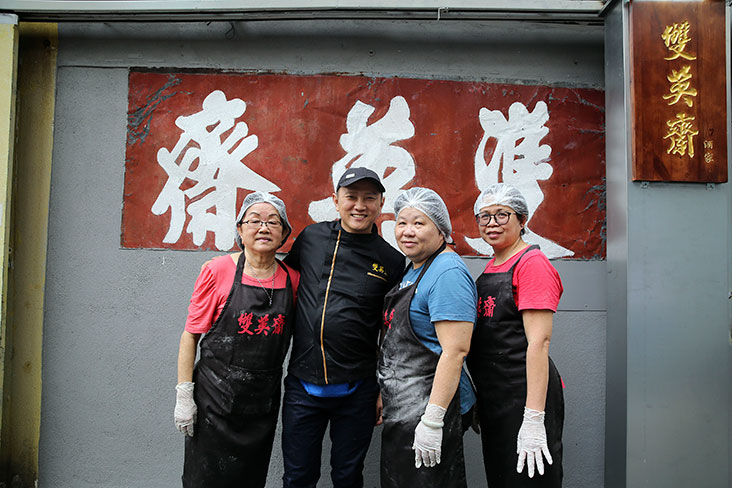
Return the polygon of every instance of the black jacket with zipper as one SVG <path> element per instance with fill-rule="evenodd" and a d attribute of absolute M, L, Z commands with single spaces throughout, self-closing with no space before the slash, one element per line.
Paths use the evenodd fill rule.
<path fill-rule="evenodd" d="M 382 312 L 384 295 L 400 281 L 405 264 L 405 257 L 379 236 L 375 225 L 370 234 L 357 234 L 345 232 L 337 220 L 313 224 L 305 228 L 295 241 L 285 263 L 300 271 L 294 337 L 288 371 L 299 379 L 319 385 L 353 382 L 375 375 L 379 331 L 383 323 Z"/>

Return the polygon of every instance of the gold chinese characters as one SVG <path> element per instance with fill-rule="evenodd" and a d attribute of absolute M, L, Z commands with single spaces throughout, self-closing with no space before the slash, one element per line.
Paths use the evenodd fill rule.
<path fill-rule="evenodd" d="M 666 121 L 668 129 L 663 139 L 669 139 L 670 144 L 666 153 L 694 158 L 694 136 L 698 135 L 698 131 L 694 125 L 695 117 L 684 112 L 677 112 L 675 117 Z M 692 86 L 692 76 L 691 65 L 687 64 L 677 69 L 672 69 L 667 79 L 670 84 L 668 93 L 662 96 L 669 106 L 674 105 L 681 101 L 688 107 L 694 107 L 694 99 L 698 94 L 697 90 Z M 688 20 L 678 24 L 667 25 L 661 37 L 665 45 L 671 53 L 670 57 L 665 57 L 665 61 L 684 60 L 695 60 L 696 56 L 686 51 L 687 44 L 692 41 L 689 35 L 690 27 Z"/>
<path fill-rule="evenodd" d="M 691 40 L 689 33 L 690 26 L 688 21 L 684 21 L 683 23 L 666 26 L 664 32 L 661 36 L 666 46 L 673 54 L 671 57 L 663 58 L 666 60 L 674 60 L 680 58 L 688 60 L 695 60 L 696 56 L 684 52 L 686 46 Z"/>
<path fill-rule="evenodd" d="M 668 154 L 677 154 L 684 157 L 688 150 L 689 157 L 694 157 L 693 137 L 699 133 L 694 129 L 693 122 L 695 118 L 684 113 L 676 113 L 676 119 L 668 120 L 666 123 L 669 129 L 663 139 L 670 139 L 670 145 L 667 151 Z"/>
<path fill-rule="evenodd" d="M 712 151 L 713 149 L 713 141 L 711 140 L 705 140 L 704 143 L 704 148 L 705 152 L 704 155 L 704 159 L 707 164 L 711 164 L 714 163 L 714 155 Z"/>

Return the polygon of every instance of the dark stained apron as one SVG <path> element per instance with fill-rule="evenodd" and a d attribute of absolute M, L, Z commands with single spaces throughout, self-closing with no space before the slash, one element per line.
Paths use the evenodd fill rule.
<path fill-rule="evenodd" d="M 414 333 L 410 319 L 409 306 L 420 281 L 436 256 L 444 249 L 444 244 L 423 266 L 416 283 L 402 289 L 398 285 L 385 296 L 386 328 L 381 347 L 378 368 L 378 376 L 383 402 L 383 429 L 381 447 L 381 488 L 466 487 L 462 437 L 463 433 L 460 412 L 459 390 L 455 393 L 444 418 L 441 463 L 431 468 L 415 468 L 412 446 L 415 429 L 427 405 L 431 391 L 439 356 L 422 343 Z"/>
<path fill-rule="evenodd" d="M 292 332 L 288 319 L 293 316 L 293 294 L 289 272 L 285 289 L 274 289 L 270 306 L 267 292 L 260 286 L 251 286 L 241 283 L 245 259 L 243 251 L 238 261 L 233 285 L 221 314 L 210 330 L 203 337 L 200 344 L 200 358 L 194 371 L 194 398 L 199 411 L 193 437 L 186 437 L 183 487 L 264 487 L 270 459 L 279 410 L 282 367 Z M 278 263 L 287 273 L 287 268 Z"/>
<path fill-rule="evenodd" d="M 561 379 L 553 361 L 549 358 L 549 376 L 545 412 L 545 425 L 549 450 L 553 460 L 552 466 L 544 461 L 545 472 L 543 476 L 535 472 L 533 479 L 528 477 L 526 465 L 521 474 L 516 472 L 518 457 L 516 452 L 517 436 L 522 423 L 527 390 L 526 381 L 526 350 L 528 346 L 521 313 L 516 305 L 513 294 L 513 274 L 516 266 L 526 252 L 539 246 L 531 246 L 524 250 L 522 255 L 508 272 L 501 273 L 483 273 L 476 282 L 479 296 L 478 315 L 467 364 L 477 389 L 483 456 L 487 480 L 489 488 L 561 487 L 563 473 L 562 468 L 562 432 L 564 416 L 564 404 Z"/>

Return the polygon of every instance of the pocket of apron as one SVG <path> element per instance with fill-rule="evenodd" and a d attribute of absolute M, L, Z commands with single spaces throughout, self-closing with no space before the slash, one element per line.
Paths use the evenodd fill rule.
<path fill-rule="evenodd" d="M 255 416 L 270 413 L 272 409 L 279 406 L 279 399 L 281 375 L 281 368 L 269 370 L 254 370 L 231 366 L 225 379 L 230 391 L 225 402 L 225 407 L 232 415 Z"/>

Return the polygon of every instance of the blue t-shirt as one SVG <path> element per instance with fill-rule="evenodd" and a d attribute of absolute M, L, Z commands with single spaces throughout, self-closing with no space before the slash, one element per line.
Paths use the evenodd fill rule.
<path fill-rule="evenodd" d="M 476 286 L 463 261 L 456 253 L 449 252 L 438 255 L 423 276 L 410 304 L 410 320 L 416 336 L 431 350 L 438 354 L 442 352 L 433 323 L 445 320 L 475 323 L 476 317 L 477 291 Z M 465 413 L 474 405 L 476 398 L 465 371 L 463 370 L 459 383 L 461 414 Z M 423 268 L 414 269 L 410 267 L 402 279 L 400 289 L 415 283 Z"/>

